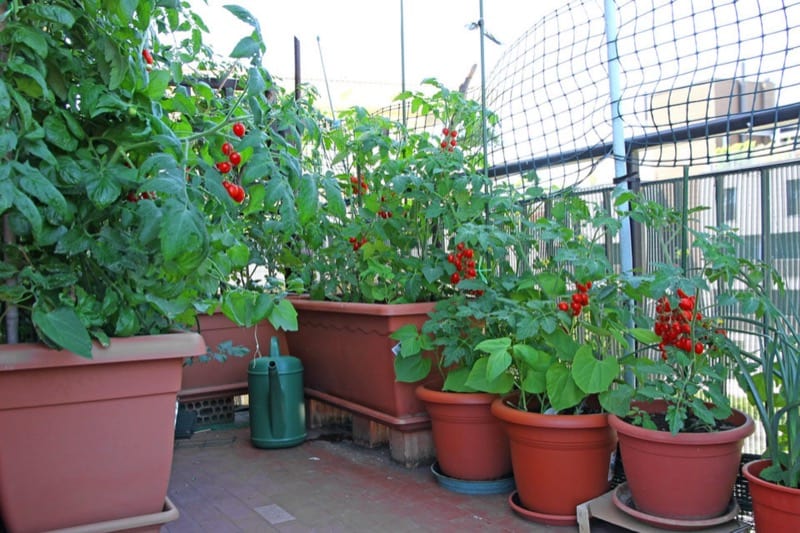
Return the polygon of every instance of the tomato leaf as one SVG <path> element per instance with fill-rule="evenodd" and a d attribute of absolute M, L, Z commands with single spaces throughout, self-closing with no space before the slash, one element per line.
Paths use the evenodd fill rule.
<path fill-rule="evenodd" d="M 85 358 L 92 359 L 92 342 L 87 330 L 80 320 L 75 310 L 69 307 L 60 307 L 54 310 L 47 312 L 42 311 L 39 306 L 35 306 L 32 315 L 33 322 L 49 340 L 69 351 Z"/>

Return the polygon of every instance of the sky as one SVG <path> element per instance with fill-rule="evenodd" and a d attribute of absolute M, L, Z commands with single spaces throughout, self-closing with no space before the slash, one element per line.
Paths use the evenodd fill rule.
<path fill-rule="evenodd" d="M 233 2 L 246 9 L 259 20 L 267 49 L 263 66 L 290 91 L 294 83 L 294 38 L 299 39 L 302 82 L 316 86 L 320 94 L 319 106 L 329 112 L 331 102 L 335 110 L 357 105 L 373 109 L 387 105 L 404 87 L 415 91 L 424 78 L 434 77 L 455 90 L 465 80 L 473 64 L 479 66 L 471 82 L 473 87 L 480 84 L 480 33 L 478 29 L 471 30 L 467 27 L 480 20 L 481 0 L 298 0 L 290 1 L 256 0 L 192 0 L 193 8 L 199 13 L 210 29 L 209 41 L 219 54 L 227 56 L 241 37 L 251 31 L 222 6 Z M 487 77 L 504 51 L 529 28 L 558 3 L 526 0 L 482 0 L 486 32 L 497 38 L 502 46 L 486 38 L 484 48 Z M 404 22 L 401 41 L 401 18 Z"/>

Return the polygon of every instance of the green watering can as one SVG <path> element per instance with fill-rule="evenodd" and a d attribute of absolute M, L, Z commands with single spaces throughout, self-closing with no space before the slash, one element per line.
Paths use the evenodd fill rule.
<path fill-rule="evenodd" d="M 250 363 L 248 368 L 249 414 L 252 445 L 258 448 L 281 448 L 293 446 L 304 442 L 306 435 L 305 406 L 303 394 L 303 370 L 301 361 L 297 358 L 289 355 L 281 355 L 277 337 L 272 336 L 269 357 L 256 357 Z"/>

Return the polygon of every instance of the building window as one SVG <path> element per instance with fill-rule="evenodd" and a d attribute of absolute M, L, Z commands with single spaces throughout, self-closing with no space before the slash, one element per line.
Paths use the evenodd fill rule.
<path fill-rule="evenodd" d="M 724 203 L 723 208 L 724 218 L 725 222 L 730 222 L 735 220 L 736 216 L 736 188 L 724 188 Z"/>
<path fill-rule="evenodd" d="M 787 216 L 800 215 L 800 180 L 796 179 L 792 180 L 788 180 L 786 184 L 787 186 L 786 202 Z"/>

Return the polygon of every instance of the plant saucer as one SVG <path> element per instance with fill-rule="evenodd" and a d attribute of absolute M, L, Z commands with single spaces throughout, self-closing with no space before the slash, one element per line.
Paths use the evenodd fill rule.
<path fill-rule="evenodd" d="M 446 489 L 451 491 L 465 494 L 482 495 L 507 493 L 515 489 L 515 484 L 513 476 L 493 480 L 477 481 L 465 480 L 449 477 L 442 473 L 439 467 L 438 462 L 434 462 L 431 466 L 431 470 L 439 485 Z"/>
<path fill-rule="evenodd" d="M 513 511 L 521 517 L 527 520 L 543 524 L 558 526 L 568 526 L 577 524 L 577 515 L 560 515 L 541 513 L 529 510 L 522 506 L 517 490 L 508 497 L 509 504 Z"/>
<path fill-rule="evenodd" d="M 739 512 L 739 505 L 733 497 L 725 512 L 720 516 L 707 519 L 691 520 L 662 517 L 645 513 L 636 508 L 629 490 L 627 482 L 623 482 L 615 488 L 612 494 L 612 500 L 616 507 L 630 516 L 646 524 L 664 529 L 676 531 L 691 531 L 704 529 L 734 521 Z"/>

